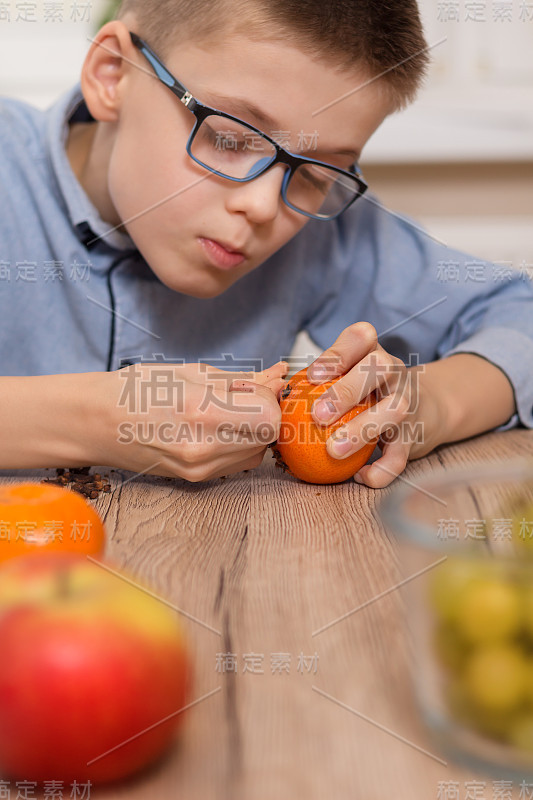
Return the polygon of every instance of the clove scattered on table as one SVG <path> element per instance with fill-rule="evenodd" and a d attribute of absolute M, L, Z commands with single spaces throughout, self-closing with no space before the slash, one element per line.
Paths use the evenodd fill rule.
<path fill-rule="evenodd" d="M 101 492 L 108 493 L 111 491 L 111 486 L 108 481 L 109 475 L 102 476 L 100 473 L 90 473 L 91 467 L 75 467 L 71 468 L 56 468 L 56 478 L 44 478 L 41 482 L 67 487 L 77 492 L 90 499 L 97 499 Z"/>

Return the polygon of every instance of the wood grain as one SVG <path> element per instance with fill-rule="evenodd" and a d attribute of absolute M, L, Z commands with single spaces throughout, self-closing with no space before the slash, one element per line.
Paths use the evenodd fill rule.
<path fill-rule="evenodd" d="M 320 629 L 398 583 L 402 576 L 398 544 L 380 523 L 377 505 L 392 489 L 372 490 L 349 481 L 336 486 L 305 485 L 276 468 L 269 452 L 259 469 L 200 484 L 117 471 L 111 471 L 112 492 L 95 501 L 109 532 L 105 563 L 141 582 L 184 612 L 181 617 L 195 657 L 195 699 L 219 689 L 187 712 L 181 737 L 172 753 L 151 770 L 127 784 L 91 792 L 91 798 L 139 800 L 178 797 L 182 800 L 255 800 L 288 799 L 427 800 L 438 797 L 440 781 L 459 781 L 460 798 L 467 797 L 467 781 L 486 781 L 485 796 L 492 799 L 492 777 L 437 761 L 444 758 L 418 716 L 410 675 L 416 656 L 412 649 L 403 594 L 396 590 L 318 633 Z M 412 482 L 429 473 L 439 474 L 458 467 L 533 455 L 533 431 L 515 430 L 490 434 L 439 449 L 426 458 L 410 463 L 402 477 Z M 1 482 L 40 478 L 53 470 L 0 472 Z M 225 652 L 236 655 L 237 671 L 222 672 L 218 663 Z M 243 669 L 252 664 L 251 654 L 262 656 L 261 673 Z M 273 671 L 276 656 L 282 667 Z"/>

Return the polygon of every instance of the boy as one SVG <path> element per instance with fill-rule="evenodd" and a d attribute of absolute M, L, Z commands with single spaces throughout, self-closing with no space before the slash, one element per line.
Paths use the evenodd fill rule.
<path fill-rule="evenodd" d="M 80 83 L 43 114 L 11 99 L 0 103 L 1 257 L 6 277 L 1 286 L 0 468 L 100 464 L 200 481 L 256 467 L 279 430 L 280 414 L 277 398 L 287 371 L 286 357 L 299 330 L 306 330 L 324 351 L 307 372 L 312 381 L 344 376 L 313 409 L 318 424 L 330 423 L 375 389 L 379 402 L 327 441 L 331 456 L 342 457 L 378 436 L 382 457 L 361 469 L 354 479 L 375 488 L 388 485 L 413 460 L 440 444 L 519 424 L 533 428 L 533 296 L 531 285 L 518 274 L 481 282 L 465 280 L 469 257 L 438 244 L 418 228 L 389 214 L 371 197 L 355 165 L 367 140 L 387 116 L 414 98 L 428 60 L 415 0 L 382 4 L 380 0 L 244 0 L 212 0 L 200 4 L 179 0 L 125 0 L 116 18 L 97 32 L 84 63 Z M 460 279 L 446 286 L 438 280 L 439 265 L 457 263 Z"/>

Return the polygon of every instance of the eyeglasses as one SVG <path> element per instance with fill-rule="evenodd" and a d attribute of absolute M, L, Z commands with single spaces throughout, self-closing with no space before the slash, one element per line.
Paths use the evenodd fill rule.
<path fill-rule="evenodd" d="M 292 209 L 311 218 L 322 220 L 333 219 L 342 213 L 369 188 L 356 164 L 345 170 L 317 160 L 301 157 L 283 148 L 275 141 L 260 130 L 236 117 L 203 104 L 194 97 L 169 71 L 147 44 L 136 33 L 130 32 L 131 40 L 152 66 L 158 79 L 169 88 L 195 117 L 195 123 L 186 145 L 187 152 L 194 161 L 214 174 L 236 182 L 246 182 L 254 179 L 276 164 L 282 164 L 287 168 L 282 183 L 281 192 L 284 202 Z"/>

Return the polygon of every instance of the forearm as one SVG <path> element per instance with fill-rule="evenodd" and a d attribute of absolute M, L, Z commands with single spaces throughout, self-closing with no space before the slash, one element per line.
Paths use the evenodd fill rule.
<path fill-rule="evenodd" d="M 434 419 L 428 427 L 435 432 L 413 450 L 412 457 L 416 458 L 429 452 L 440 444 L 462 440 L 493 429 L 507 422 L 516 410 L 512 386 L 505 374 L 497 367 L 483 358 L 473 354 L 459 353 L 425 365 L 419 375 L 419 394 L 420 402 L 419 417 L 423 423 L 426 416 L 438 415 L 438 425 Z"/>
<path fill-rule="evenodd" d="M 79 466 L 106 462 L 100 460 L 98 420 L 98 404 L 91 402 L 99 396 L 97 385 L 102 376 L 97 373 L 20 377 L 0 377 L 0 469 L 14 469 L 65 466 Z"/>

